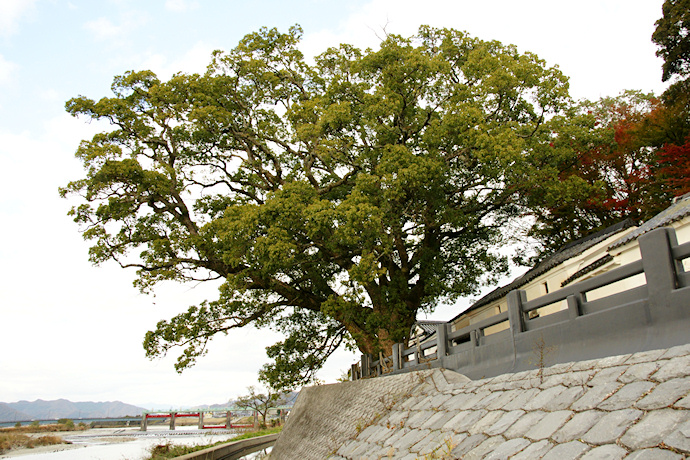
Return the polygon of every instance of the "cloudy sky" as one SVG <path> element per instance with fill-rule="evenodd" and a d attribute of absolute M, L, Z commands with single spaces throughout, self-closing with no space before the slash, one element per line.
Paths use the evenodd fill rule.
<path fill-rule="evenodd" d="M 210 353 L 193 368 L 178 376 L 173 369 L 173 357 L 155 361 L 146 360 L 141 344 L 144 334 L 157 323 L 214 294 L 212 286 L 176 285 L 162 286 L 155 297 L 141 295 L 132 285 L 134 274 L 107 263 L 96 268 L 87 262 L 87 245 L 66 213 L 73 203 L 59 198 L 57 188 L 82 175 L 74 154 L 79 141 L 109 127 L 72 118 L 64 112 L 64 101 L 81 94 L 96 99 L 109 95 L 112 78 L 129 70 L 151 69 L 164 79 L 176 72 L 203 72 L 213 49 L 232 49 L 242 36 L 263 26 L 286 30 L 295 23 L 304 27 L 303 51 L 311 56 L 342 42 L 374 48 L 384 32 L 412 35 L 421 24 L 465 30 L 476 37 L 516 44 L 521 51 L 532 51 L 552 65 L 557 64 L 571 79 L 571 94 L 578 99 L 616 95 L 625 88 L 662 93 L 661 63 L 650 40 L 663 0 L 581 0 L 577 3 L 548 0 L 349 0 L 260 0 L 252 2 L 231 0 L 0 0 L 0 291 L 0 402 L 65 398 L 75 401 L 120 401 L 145 406 L 153 403 L 177 406 L 224 402 L 243 393 L 248 385 L 256 384 L 256 373 L 265 360 L 264 347 L 277 339 L 271 332 L 250 329 L 213 340 Z M 332 383 L 356 358 L 344 352 L 333 358 L 320 377 Z M 431 318 L 448 320 L 459 311 L 457 306 L 442 306 Z"/>

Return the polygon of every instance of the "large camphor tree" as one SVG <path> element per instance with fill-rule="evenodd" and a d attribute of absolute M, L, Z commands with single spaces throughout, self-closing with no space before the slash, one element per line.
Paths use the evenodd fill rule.
<path fill-rule="evenodd" d="M 261 370 L 261 378 L 277 388 L 308 382 L 336 348 L 346 344 L 365 353 L 390 352 L 393 343 L 406 339 L 418 313 L 431 311 L 437 303 L 475 292 L 481 284 L 505 272 L 507 260 L 495 250 L 510 232 L 507 222 L 522 212 L 520 192 L 549 174 L 539 169 L 551 159 L 549 119 L 570 103 L 566 77 L 533 55 L 493 41 L 482 41 L 455 30 L 422 27 L 414 38 L 388 35 L 377 50 L 361 51 L 347 44 L 327 50 L 309 64 L 297 47 L 302 32 L 297 26 L 286 33 L 265 29 L 246 36 L 232 52 L 216 52 L 205 75 L 178 74 L 163 82 L 150 71 L 133 72 L 114 78 L 113 96 L 95 101 L 81 96 L 66 102 L 70 114 L 111 121 L 113 129 L 81 143 L 76 154 L 84 163 L 85 178 L 69 183 L 61 192 L 83 198 L 71 212 L 91 243 L 90 258 L 94 264 L 112 260 L 137 270 L 136 284 L 146 292 L 159 282 L 222 279 L 218 298 L 189 308 L 188 312 L 160 322 L 143 340 L 147 356 L 157 357 L 176 345 L 183 348 L 175 367 L 180 371 L 194 363 L 215 334 L 250 325 L 275 328 L 285 339 L 266 349 L 272 361 Z"/>

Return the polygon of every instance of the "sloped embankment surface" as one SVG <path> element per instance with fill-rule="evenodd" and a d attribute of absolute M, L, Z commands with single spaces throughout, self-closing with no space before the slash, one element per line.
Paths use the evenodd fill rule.
<path fill-rule="evenodd" d="M 542 459 L 682 459 L 690 455 L 690 345 L 574 363 L 560 364 L 542 369 L 471 381 L 454 372 L 445 370 L 427 371 L 304 389 L 273 451 L 272 459 L 321 459 L 350 460 L 392 458 L 409 460 L 431 458 Z"/>

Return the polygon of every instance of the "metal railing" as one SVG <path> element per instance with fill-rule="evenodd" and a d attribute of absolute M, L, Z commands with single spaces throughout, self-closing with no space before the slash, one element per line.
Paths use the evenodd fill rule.
<path fill-rule="evenodd" d="M 449 324 L 439 324 L 434 337 L 422 343 L 394 344 L 392 356 L 381 356 L 376 361 L 369 355 L 362 355 L 361 362 L 352 366 L 351 372 L 353 380 L 388 374 L 439 367 L 457 370 L 473 379 L 534 368 L 537 362 L 544 363 L 544 355 L 538 360 L 534 353 L 541 353 L 535 347 L 538 342 L 547 345 L 551 356 L 546 357 L 549 364 L 587 359 L 666 347 L 690 342 L 690 272 L 684 272 L 682 261 L 690 256 L 690 243 L 678 245 L 673 228 L 660 228 L 638 237 L 641 259 L 581 282 L 573 284 L 527 302 L 524 290 L 513 290 L 507 294 L 508 310 L 453 332 Z M 588 293 L 640 275 L 646 280 L 645 284 L 588 301 Z M 544 316 L 529 314 L 562 301 L 566 308 Z M 504 330 L 488 334 L 485 330 L 503 324 Z"/>

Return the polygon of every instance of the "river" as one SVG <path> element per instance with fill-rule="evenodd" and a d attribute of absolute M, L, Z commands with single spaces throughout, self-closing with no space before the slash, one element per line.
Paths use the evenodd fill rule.
<path fill-rule="evenodd" d="M 180 429 L 173 431 L 156 427 L 146 432 L 140 432 L 137 426 L 129 428 L 118 428 L 92 429 L 82 432 L 71 432 L 61 436 L 73 444 L 41 447 L 14 451 L 0 455 L 0 459 L 35 460 L 143 460 L 150 455 L 149 451 L 153 446 L 166 444 L 189 445 L 204 445 L 231 439 L 236 433 L 223 430 L 188 430 Z M 261 451 L 243 458 L 261 458 Z"/>

